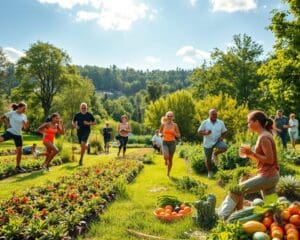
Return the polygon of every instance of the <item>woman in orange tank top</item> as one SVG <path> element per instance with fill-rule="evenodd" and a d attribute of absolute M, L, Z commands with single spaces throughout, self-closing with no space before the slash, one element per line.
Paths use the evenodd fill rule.
<path fill-rule="evenodd" d="M 64 127 L 62 122 L 58 113 L 54 113 L 50 116 L 49 121 L 48 121 L 44 123 L 38 128 L 38 132 L 44 135 L 42 141 L 46 148 L 46 157 L 45 161 L 43 165 L 43 168 L 49 171 L 49 166 L 51 161 L 55 156 L 58 152 L 58 148 L 54 145 L 54 141 L 56 133 L 63 134 L 64 134 Z"/>
<path fill-rule="evenodd" d="M 177 125 L 173 120 L 174 116 L 173 112 L 170 111 L 166 113 L 165 117 L 163 117 L 164 121 L 162 121 L 159 132 L 162 134 L 163 138 L 163 153 L 165 161 L 165 165 L 167 166 L 167 175 L 169 178 L 172 166 L 173 158 L 176 148 L 176 141 L 175 143 L 176 138 L 180 138 L 180 133 L 179 129 Z"/>

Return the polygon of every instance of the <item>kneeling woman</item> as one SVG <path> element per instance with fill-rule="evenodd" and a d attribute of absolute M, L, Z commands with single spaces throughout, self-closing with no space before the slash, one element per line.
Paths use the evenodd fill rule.
<path fill-rule="evenodd" d="M 43 168 L 49 171 L 49 166 L 51 161 L 58 152 L 58 148 L 54 145 L 54 141 L 56 133 L 63 134 L 64 134 L 64 127 L 62 122 L 58 113 L 53 113 L 48 120 L 39 127 L 38 130 L 39 133 L 43 134 L 43 138 L 42 141 L 46 148 L 46 157 L 45 161 L 43 165 Z"/>
<path fill-rule="evenodd" d="M 279 167 L 277 159 L 276 148 L 272 133 L 271 134 L 273 122 L 271 119 L 267 118 L 264 112 L 256 110 L 249 113 L 248 116 L 248 128 L 259 136 L 258 137 L 255 147 L 255 152 L 246 147 L 240 147 L 240 153 L 250 158 L 251 160 L 256 161 L 257 169 L 257 175 L 247 180 L 240 183 L 240 185 L 245 191 L 245 193 L 252 193 L 261 191 L 262 197 L 274 193 L 276 185 L 279 180 Z M 219 209 L 219 215 L 225 219 L 235 210 L 240 210 L 243 206 L 243 196 L 233 193 L 229 193 Z"/>

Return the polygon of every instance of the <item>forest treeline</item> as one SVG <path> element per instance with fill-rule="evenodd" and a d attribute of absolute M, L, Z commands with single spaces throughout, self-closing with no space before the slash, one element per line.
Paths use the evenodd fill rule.
<path fill-rule="evenodd" d="M 0 47 L 0 113 L 8 110 L 9 103 L 13 102 L 24 101 L 28 103 L 28 113 L 32 129 L 52 112 L 59 112 L 68 123 L 78 108 L 80 102 L 87 102 L 93 112 L 99 121 L 107 119 L 118 121 L 121 115 L 128 114 L 134 128 L 134 133 L 143 134 L 148 131 L 152 131 L 159 126 L 161 117 L 167 110 L 174 110 L 175 119 L 182 131 L 183 138 L 190 139 L 195 138 L 195 130 L 201 121 L 206 118 L 209 108 L 216 107 L 219 111 L 219 116 L 225 120 L 230 129 L 230 137 L 244 129 L 245 125 L 243 120 L 250 109 L 261 109 L 270 114 L 274 114 L 278 108 L 283 109 L 286 114 L 293 113 L 300 114 L 300 3 L 296 0 L 282 0 L 286 6 L 285 10 L 273 10 L 271 14 L 271 22 L 267 28 L 274 34 L 275 40 L 272 51 L 268 53 L 264 52 L 263 46 L 246 34 L 237 34 L 233 36 L 232 44 L 224 50 L 216 48 L 210 52 L 210 59 L 191 71 L 180 69 L 168 71 L 157 70 L 149 71 L 142 71 L 129 68 L 121 69 L 114 65 L 108 68 L 97 66 L 75 66 L 71 61 L 69 54 L 50 43 L 39 41 L 30 45 L 24 56 L 14 64 L 8 61 Z"/>

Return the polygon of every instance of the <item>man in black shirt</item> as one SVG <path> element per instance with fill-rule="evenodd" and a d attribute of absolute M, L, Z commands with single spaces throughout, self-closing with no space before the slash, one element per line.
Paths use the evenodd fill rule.
<path fill-rule="evenodd" d="M 275 122 L 276 126 L 277 134 L 280 138 L 283 145 L 284 149 L 287 149 L 287 136 L 289 124 L 289 121 L 287 117 L 283 115 L 283 111 L 281 110 L 277 110 L 277 116 L 275 118 Z"/>
<path fill-rule="evenodd" d="M 109 127 L 109 122 L 106 122 L 105 127 L 104 129 L 103 127 L 103 134 L 105 146 L 105 153 L 109 154 L 107 153 L 109 153 L 109 143 L 111 139 L 112 130 L 113 129 Z"/>
<path fill-rule="evenodd" d="M 75 115 L 72 122 L 73 127 L 77 129 L 78 142 L 80 143 L 81 147 L 81 154 L 79 162 L 79 165 L 82 165 L 83 158 L 85 151 L 87 147 L 87 142 L 91 129 L 90 131 L 90 126 L 96 124 L 95 118 L 94 117 L 91 113 L 87 111 L 87 104 L 85 103 L 81 103 L 80 108 L 80 112 Z"/>

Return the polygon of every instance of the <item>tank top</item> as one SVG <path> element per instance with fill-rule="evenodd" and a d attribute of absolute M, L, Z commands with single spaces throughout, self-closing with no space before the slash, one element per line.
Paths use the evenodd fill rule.
<path fill-rule="evenodd" d="M 164 124 L 163 129 L 163 141 L 167 141 L 167 142 L 171 141 L 175 141 L 175 124 L 172 124 L 170 128 L 166 128 L 166 126 L 165 128 L 166 124 Z"/>
<path fill-rule="evenodd" d="M 277 158 L 276 149 L 275 143 L 273 137 L 271 133 L 266 133 L 259 137 L 259 138 L 257 141 L 255 148 L 255 152 L 258 154 L 263 155 L 264 153 L 262 149 L 261 142 L 262 139 L 266 139 L 271 142 L 272 149 L 273 155 L 274 158 L 273 163 L 267 163 L 263 161 L 257 161 L 257 166 L 258 172 L 260 175 L 269 177 L 276 176 L 279 172 L 279 167 Z"/>
<path fill-rule="evenodd" d="M 48 142 L 49 142 L 53 143 L 54 141 L 55 136 L 58 130 L 56 129 L 58 128 L 47 127 L 49 128 L 45 128 L 43 138 L 43 143 Z"/>

